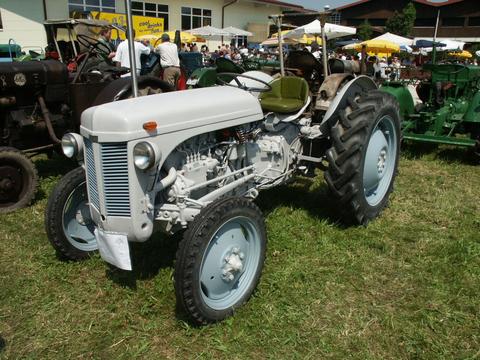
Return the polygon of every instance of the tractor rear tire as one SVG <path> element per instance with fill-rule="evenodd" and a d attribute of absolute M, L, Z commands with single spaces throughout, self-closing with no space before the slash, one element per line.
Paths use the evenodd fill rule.
<path fill-rule="evenodd" d="M 222 320 L 232 315 L 234 311 L 248 300 L 258 284 L 265 259 L 267 237 L 264 220 L 260 209 L 252 202 L 244 198 L 234 197 L 215 201 L 203 209 L 189 226 L 179 246 L 175 268 L 175 287 L 177 299 L 177 306 L 183 309 L 192 321 L 198 325 L 204 325 Z"/>
<path fill-rule="evenodd" d="M 0 147 L 0 213 L 7 213 L 28 206 L 34 198 L 38 184 L 38 174 L 35 166 L 31 160 L 18 149 L 10 147 Z"/>
<path fill-rule="evenodd" d="M 347 107 L 337 112 L 337 121 L 331 129 L 331 136 L 332 146 L 327 152 L 328 168 L 324 174 L 327 183 L 333 195 L 341 205 L 344 220 L 347 224 L 364 225 L 378 216 L 388 204 L 389 196 L 393 189 L 394 180 L 397 172 L 399 158 L 401 133 L 400 126 L 399 106 L 395 98 L 389 94 L 375 90 L 359 94 L 349 99 Z"/>

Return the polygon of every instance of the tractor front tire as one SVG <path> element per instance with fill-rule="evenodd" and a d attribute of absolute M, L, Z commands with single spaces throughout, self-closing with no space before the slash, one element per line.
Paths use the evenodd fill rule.
<path fill-rule="evenodd" d="M 37 189 L 38 181 L 38 173 L 32 161 L 18 149 L 10 147 L 0 147 L 0 213 L 7 213 L 28 206 L 34 198 Z"/>
<path fill-rule="evenodd" d="M 365 225 L 371 220 L 377 217 L 388 204 L 389 196 L 393 189 L 394 180 L 397 173 L 400 149 L 400 138 L 401 134 L 400 125 L 399 106 L 395 98 L 389 94 L 375 90 L 356 95 L 348 100 L 348 106 L 344 109 L 338 111 L 336 115 L 336 122 L 331 129 L 331 136 L 332 146 L 326 153 L 328 168 L 324 175 L 327 183 L 333 195 L 341 205 L 344 219 L 347 224 Z"/>
<path fill-rule="evenodd" d="M 96 251 L 98 247 L 94 233 L 94 224 L 90 217 L 87 192 L 85 171 L 81 166 L 68 173 L 60 179 L 49 198 L 45 212 L 45 225 L 47 236 L 59 256 L 68 260 L 78 261 L 88 259 L 92 253 Z"/>
<path fill-rule="evenodd" d="M 198 325 L 204 325 L 222 320 L 232 315 L 234 311 L 248 300 L 256 287 L 260 278 L 265 258 L 267 237 L 262 213 L 254 203 L 244 198 L 234 197 L 219 200 L 212 203 L 203 209 L 195 218 L 185 233 L 178 250 L 175 268 L 175 287 L 177 299 L 177 305 L 182 308 L 193 322 Z"/>

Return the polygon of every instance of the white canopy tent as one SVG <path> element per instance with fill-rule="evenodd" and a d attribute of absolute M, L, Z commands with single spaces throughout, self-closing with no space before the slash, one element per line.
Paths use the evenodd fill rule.
<path fill-rule="evenodd" d="M 239 38 L 240 36 L 243 37 L 253 36 L 253 33 L 246 31 L 242 29 L 237 28 L 230 26 L 228 27 L 222 29 L 222 30 L 227 32 L 231 35 L 230 36 L 235 38 L 235 46 L 238 47 Z"/>
<path fill-rule="evenodd" d="M 221 29 L 213 27 L 209 25 L 203 27 L 191 29 L 185 31 L 194 35 L 201 37 L 206 39 L 208 46 L 215 46 L 220 45 L 223 41 L 223 37 L 231 37 L 230 33 Z"/>
<path fill-rule="evenodd" d="M 415 40 L 404 37 L 388 32 L 372 39 L 373 40 L 384 40 L 392 42 L 397 44 L 400 46 L 412 46 Z"/>
<path fill-rule="evenodd" d="M 207 26 L 206 26 L 185 31 L 188 32 L 194 35 L 203 37 L 224 36 L 230 36 L 232 35 L 228 32 L 222 29 L 216 28 L 209 25 Z"/>
<path fill-rule="evenodd" d="M 321 22 L 317 19 L 310 23 L 294 29 L 284 35 L 285 37 L 290 38 L 301 38 L 304 34 L 311 35 L 317 37 L 321 37 Z M 333 24 L 329 23 L 325 23 L 325 35 L 327 40 L 345 36 L 352 35 L 356 34 L 356 28 Z"/>
<path fill-rule="evenodd" d="M 246 31 L 242 29 L 236 28 L 231 26 L 229 27 L 223 28 L 222 30 L 229 33 L 231 37 L 232 36 L 253 36 L 253 33 Z"/>

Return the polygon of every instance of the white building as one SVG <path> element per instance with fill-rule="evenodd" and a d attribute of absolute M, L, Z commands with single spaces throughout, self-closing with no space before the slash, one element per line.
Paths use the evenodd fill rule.
<path fill-rule="evenodd" d="M 304 11 L 303 7 L 276 0 L 141 0 L 132 2 L 133 15 L 140 15 L 164 19 L 165 30 L 184 30 L 207 25 L 218 27 L 232 26 L 250 31 L 255 35 L 248 41 L 259 42 L 268 37 L 268 15 L 278 14 L 286 10 L 295 11 Z M 22 46 L 46 46 L 46 37 L 43 25 L 44 20 L 68 19 L 73 11 L 97 11 L 113 13 L 125 13 L 124 0 L 0 0 L 0 44 L 9 42 L 10 37 Z"/>

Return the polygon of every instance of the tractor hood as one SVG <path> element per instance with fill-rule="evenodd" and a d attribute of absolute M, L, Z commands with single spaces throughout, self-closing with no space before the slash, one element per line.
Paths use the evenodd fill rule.
<path fill-rule="evenodd" d="M 99 142 L 122 142 L 157 135 L 164 135 L 196 129 L 196 133 L 201 132 L 201 128 L 218 129 L 235 126 L 263 119 L 263 114 L 258 99 L 248 92 L 243 90 L 227 86 L 197 89 L 159 94 L 113 102 L 89 108 L 82 113 L 80 133 L 86 137 L 96 136 Z M 157 130 L 148 132 L 142 128 L 146 122 L 157 122 Z"/>

